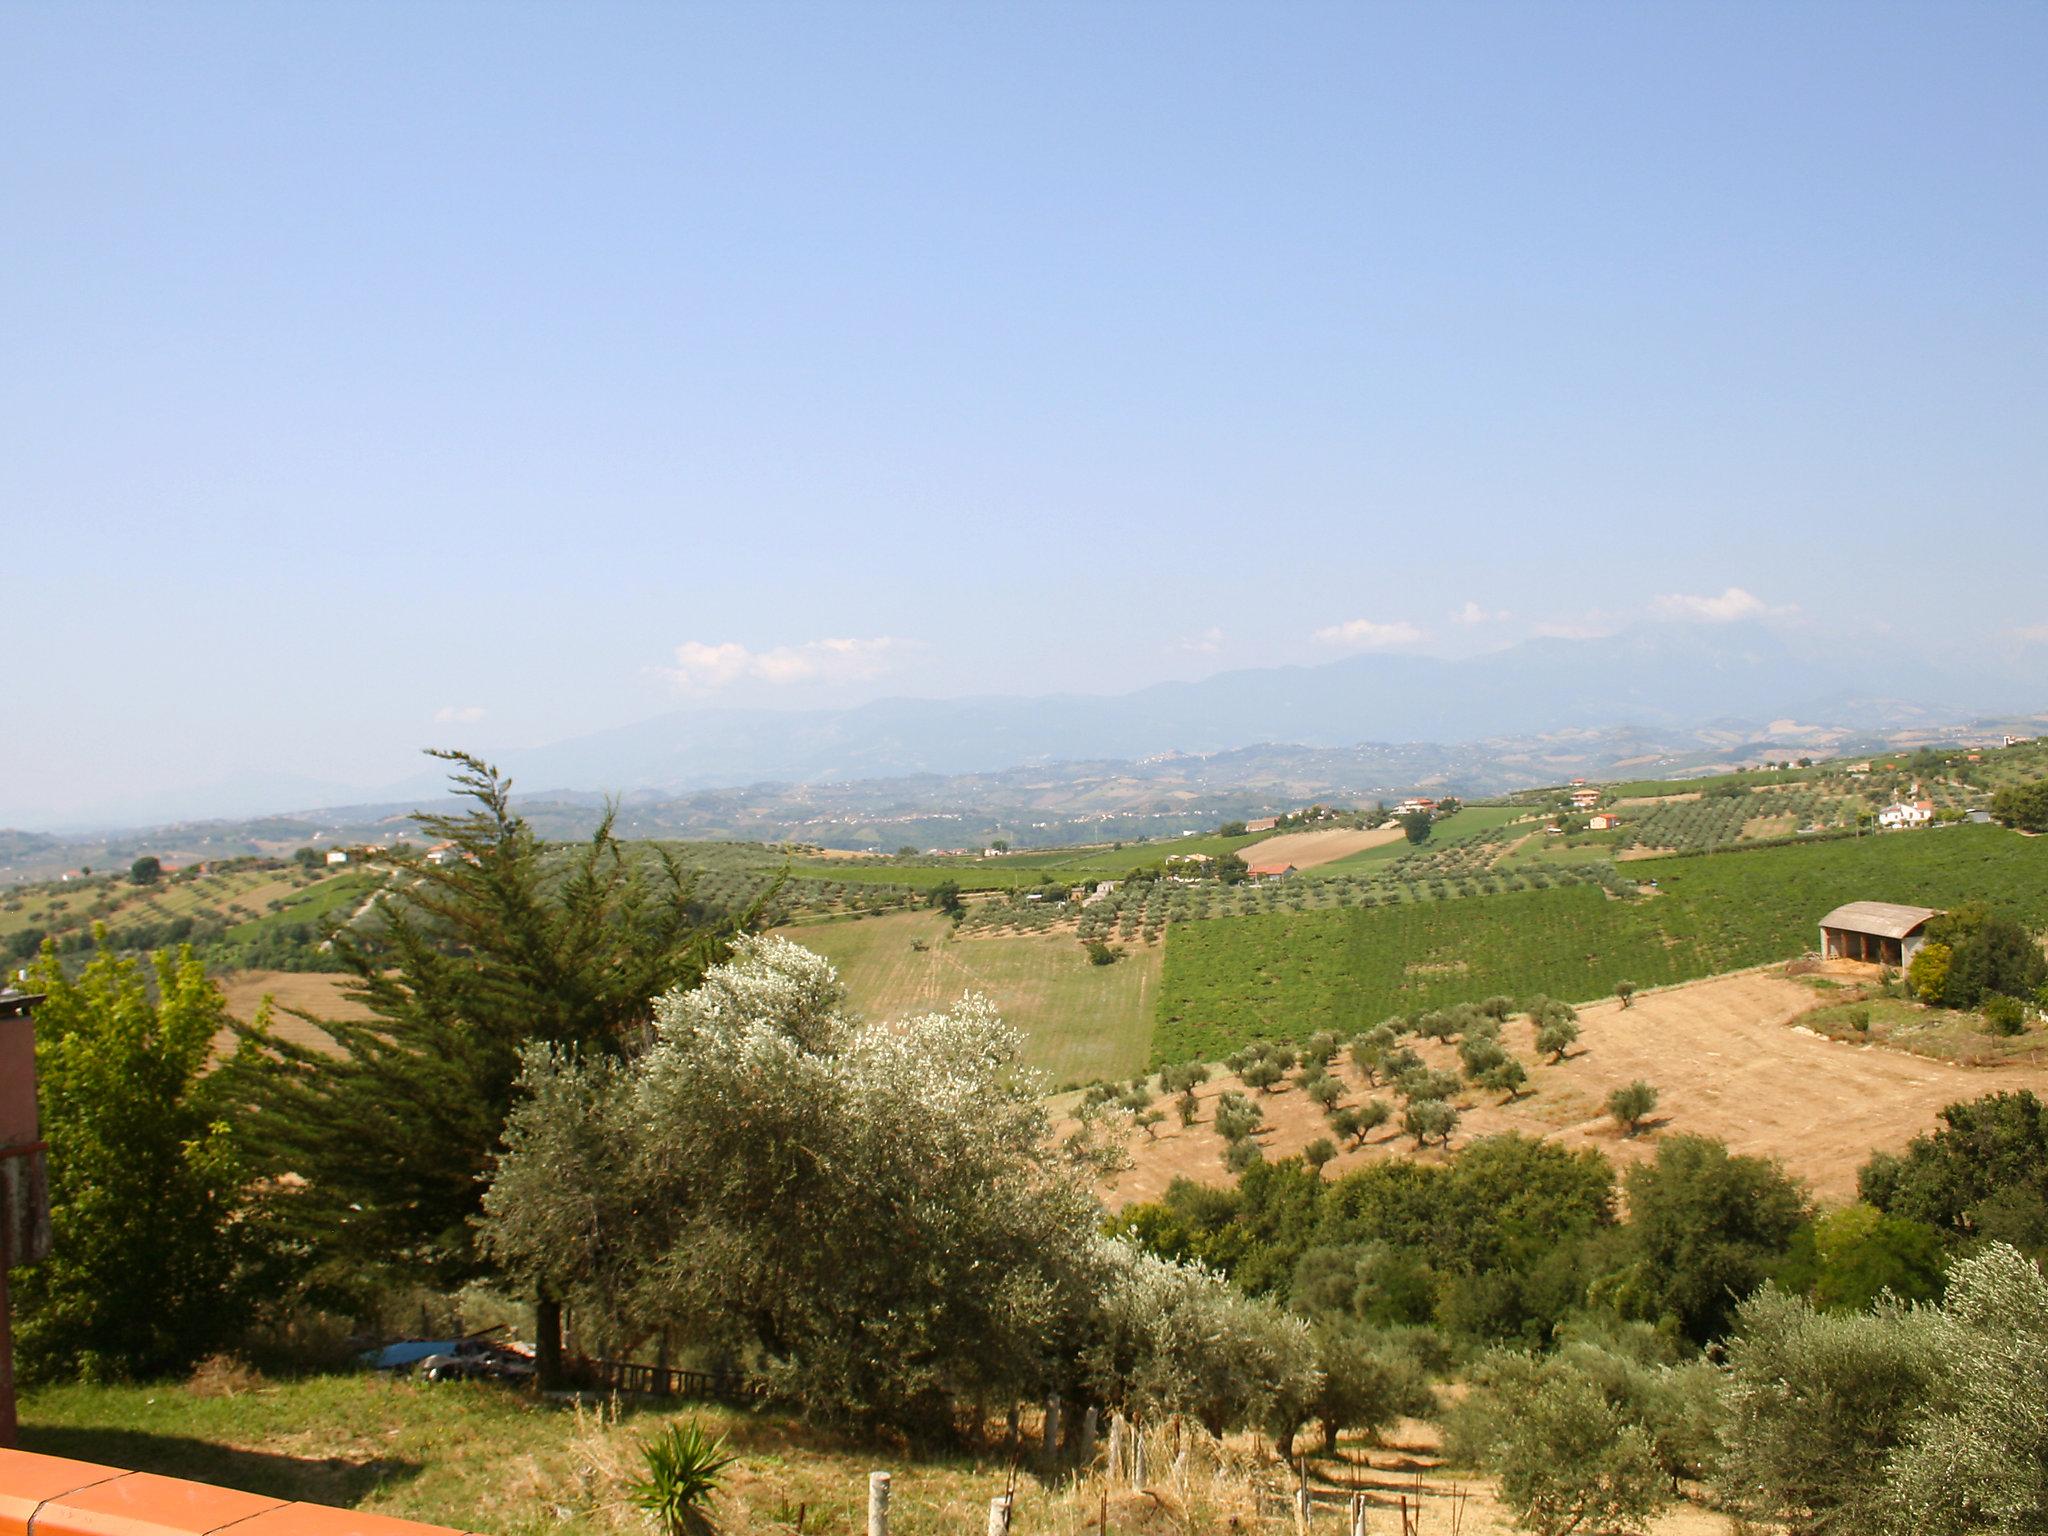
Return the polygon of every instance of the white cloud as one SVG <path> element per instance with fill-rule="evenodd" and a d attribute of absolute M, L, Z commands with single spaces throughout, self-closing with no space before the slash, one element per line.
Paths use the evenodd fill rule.
<path fill-rule="evenodd" d="M 1604 638 L 1617 632 L 1620 623 L 1610 616 L 1598 613 L 1589 613 L 1577 619 L 1540 621 L 1531 626 L 1531 633 L 1538 637 L 1574 640 L 1586 640 Z"/>
<path fill-rule="evenodd" d="M 482 706 L 472 705 L 445 705 L 435 710 L 433 718 L 436 723 L 454 723 L 469 724 L 478 722 L 485 718 L 487 712 Z"/>
<path fill-rule="evenodd" d="M 1222 649 L 1226 638 L 1225 631 L 1219 627 L 1211 627 L 1203 631 L 1183 636 L 1174 642 L 1173 648 L 1179 652 L 1199 654 L 1214 654 Z"/>
<path fill-rule="evenodd" d="M 1696 622 L 1725 623 L 1791 611 L 1787 609 L 1775 609 L 1747 590 L 1731 586 L 1718 596 L 1681 594 L 1668 594 L 1656 598 L 1651 606 L 1654 614 L 1661 618 Z"/>
<path fill-rule="evenodd" d="M 1450 616 L 1454 622 L 1464 625 L 1476 625 L 1506 621 L 1513 617 L 1508 610 L 1488 611 L 1475 601 L 1467 600 L 1461 608 L 1454 611 Z"/>
<path fill-rule="evenodd" d="M 691 640 L 676 647 L 674 665 L 655 669 L 679 689 L 690 692 L 710 692 L 748 681 L 777 686 L 811 682 L 843 682 L 869 680 L 889 670 L 906 646 L 906 641 L 889 637 L 830 638 L 756 651 L 736 642 L 709 643 Z"/>
<path fill-rule="evenodd" d="M 1426 638 L 1421 630 L 1408 621 L 1381 622 L 1363 618 L 1354 619 L 1317 629 L 1313 636 L 1321 644 L 1355 650 L 1385 649 L 1415 644 Z"/>

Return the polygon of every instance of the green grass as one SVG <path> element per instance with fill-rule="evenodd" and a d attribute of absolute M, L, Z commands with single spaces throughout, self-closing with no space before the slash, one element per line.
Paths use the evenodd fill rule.
<path fill-rule="evenodd" d="M 363 1374 L 272 1381 L 246 1377 L 208 1388 L 176 1384 L 42 1387 L 23 1395 L 21 1449 L 212 1483 L 278 1498 L 330 1504 L 503 1536 L 644 1536 L 651 1527 L 625 1497 L 626 1482 L 642 1473 L 639 1446 L 676 1419 L 697 1421 L 738 1456 L 711 1508 L 719 1529 L 736 1532 L 792 1530 L 800 1506 L 808 1536 L 861 1536 L 869 1469 L 892 1470 L 892 1530 L 899 1536 L 933 1536 L 983 1527 L 990 1497 L 1003 1491 L 1007 1468 L 999 1450 L 977 1458 L 921 1455 L 807 1427 L 780 1413 L 693 1403 L 629 1403 L 588 1410 L 490 1386 L 416 1383 Z M 1046 1536 L 1077 1536 L 1094 1530 L 1095 1498 L 1031 1475 L 1028 1466 L 1017 1487 L 1017 1527 Z M 1264 1536 L 1288 1528 L 1278 1520 L 1251 1520 L 1243 1528 Z"/>
<path fill-rule="evenodd" d="M 2033 927 L 2048 925 L 2048 839 L 2027 839 L 1989 826 L 1951 829 L 1656 860 L 1624 869 L 1661 884 L 1660 894 L 1633 901 L 1614 901 L 1598 888 L 1584 886 L 1372 908 L 1270 914 L 1177 925 L 1169 930 L 1153 1045 L 1154 1060 L 1216 1059 L 1249 1038 L 1297 1036 L 1319 1028 L 1357 1029 L 1395 1012 L 1507 993 L 1522 998 L 1540 991 L 1574 1000 L 1604 996 L 1621 977 L 1649 986 L 1693 979 L 1797 955 L 1816 945 L 1818 918 L 1845 900 L 1878 899 L 1944 907 L 1979 896 L 2014 910 Z"/>
<path fill-rule="evenodd" d="M 1159 985 L 1160 946 L 1136 946 L 1113 966 L 1093 966 L 1071 932 L 976 938 L 952 938 L 950 922 L 935 913 L 918 912 L 861 920 L 806 924 L 784 930 L 790 939 L 826 956 L 837 967 L 854 1005 L 873 1020 L 894 1020 L 950 1006 L 967 990 L 983 992 L 996 1002 L 1006 1020 L 1025 1034 L 1025 1060 L 1062 1083 L 1127 1077 L 1144 1068 L 1149 1058 L 1154 1002 Z"/>

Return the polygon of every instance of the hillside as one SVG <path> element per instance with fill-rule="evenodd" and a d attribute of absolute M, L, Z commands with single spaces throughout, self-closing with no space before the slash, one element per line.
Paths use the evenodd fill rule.
<path fill-rule="evenodd" d="M 1452 1150 L 1480 1136 L 1514 1132 L 1597 1148 L 1623 1164 L 1653 1156 L 1658 1135 L 1696 1132 L 1723 1140 L 1735 1151 L 1777 1157 L 1829 1202 L 1854 1199 L 1856 1171 L 1874 1149 L 1896 1150 L 1934 1124 L 1937 1112 L 1948 1103 L 2021 1088 L 2048 1095 L 2048 1063 L 1968 1067 L 1875 1045 L 1835 1041 L 1800 1024 L 1827 995 L 1775 971 L 1717 977 L 1642 995 L 1626 1010 L 1611 998 L 1580 1010 L 1581 1038 L 1560 1065 L 1537 1057 L 1526 1021 L 1510 1022 L 1502 1038 L 1530 1070 L 1529 1093 L 1507 1106 L 1498 1094 L 1468 1089 L 1457 1097 L 1462 1113 Z M 1230 1181 L 1208 1107 L 1224 1090 L 1245 1090 L 1260 1103 L 1270 1128 L 1258 1137 L 1267 1159 L 1293 1155 L 1329 1130 L 1322 1110 L 1294 1085 L 1259 1094 L 1225 1073 L 1199 1090 L 1203 1111 L 1189 1130 L 1171 1114 L 1149 1134 L 1135 1132 L 1127 1139 L 1136 1165 L 1104 1191 L 1113 1204 L 1157 1198 L 1175 1176 L 1220 1185 Z M 1638 1078 L 1653 1083 L 1662 1096 L 1651 1126 L 1634 1138 L 1622 1136 L 1603 1108 L 1607 1093 Z M 1392 1123 L 1328 1165 L 1331 1176 L 1373 1159 L 1445 1156 L 1434 1148 L 1422 1153 Z M 1456 1070 L 1456 1050 L 1433 1041 L 1410 1040 L 1431 1065 Z M 1335 1063 L 1349 1091 L 1343 1104 L 1390 1091 L 1367 1089 L 1354 1067 Z"/>
<path fill-rule="evenodd" d="M 1218 1059 L 1247 1039 L 1296 1037 L 1324 1027 L 1350 1032 L 1393 1013 L 1506 994 L 1522 998 L 1538 992 L 1573 1000 L 1605 996 L 1620 979 L 1655 987 L 1792 957 L 1813 947 L 1818 917 L 1847 900 L 1876 899 L 1946 906 L 1980 897 L 2013 909 L 2034 927 L 2048 926 L 2048 842 L 1981 825 L 1664 859 L 1628 867 L 1656 888 L 1626 900 L 1591 884 L 1461 899 L 1237 917 L 1175 926 L 1166 949 L 1154 1060 Z"/>

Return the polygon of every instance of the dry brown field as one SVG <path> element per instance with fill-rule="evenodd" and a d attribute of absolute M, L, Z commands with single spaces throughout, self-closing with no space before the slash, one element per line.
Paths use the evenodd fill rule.
<path fill-rule="evenodd" d="M 272 1030 L 282 1038 L 317 1049 L 330 1045 L 327 1035 L 284 1010 L 295 1009 L 338 1020 L 360 1020 L 372 1017 L 369 1011 L 343 994 L 347 977 L 340 974 L 259 970 L 225 972 L 216 978 L 225 997 L 229 1013 L 244 1022 L 253 1020 L 266 995 L 273 1001 Z M 217 1049 L 232 1049 L 232 1037 L 225 1034 L 216 1041 Z"/>
<path fill-rule="evenodd" d="M 1291 864 L 1301 870 L 1331 863 L 1369 849 L 1399 841 L 1406 835 L 1397 823 L 1371 830 L 1345 829 L 1286 833 L 1263 839 L 1240 849 L 1239 854 L 1247 864 Z"/>
<path fill-rule="evenodd" d="M 1530 1067 L 1530 1091 L 1506 1106 L 1496 1094 L 1469 1089 L 1458 1097 L 1461 1118 L 1452 1149 L 1481 1136 L 1514 1131 L 1601 1150 L 1621 1165 L 1652 1156 L 1662 1134 L 1695 1133 L 1718 1137 L 1735 1151 L 1778 1158 L 1829 1204 L 1854 1200 L 1856 1171 L 1874 1149 L 1896 1150 L 1933 1125 L 1943 1106 L 1992 1092 L 2026 1088 L 2048 1096 L 2048 1069 L 2026 1065 L 1962 1066 L 1872 1044 L 1833 1041 L 1797 1025 L 1799 1017 L 1827 1000 L 1773 968 L 1642 993 L 1629 1010 L 1610 1000 L 1581 1009 L 1582 1038 L 1564 1063 L 1537 1062 L 1527 1020 L 1510 1021 L 1502 1041 Z M 1156 1199 L 1178 1175 L 1217 1185 L 1230 1182 L 1211 1120 L 1213 1099 L 1226 1088 L 1241 1088 L 1261 1103 L 1268 1125 L 1258 1138 L 1268 1159 L 1292 1155 L 1327 1132 L 1324 1114 L 1290 1080 L 1283 1090 L 1260 1094 L 1221 1072 L 1198 1095 L 1203 1105 L 1195 1125 L 1183 1131 L 1172 1112 L 1151 1137 L 1132 1132 L 1133 1167 L 1103 1191 L 1110 1204 Z M 1623 1136 L 1604 1112 L 1610 1091 L 1638 1078 L 1654 1084 L 1662 1095 L 1652 1123 L 1635 1137 Z M 1332 1174 L 1387 1157 L 1444 1158 L 1436 1147 L 1422 1151 L 1390 1125 L 1328 1165 Z M 1426 1040 L 1411 1041 L 1431 1065 L 1456 1068 L 1455 1049 Z M 1343 1057 L 1339 1060 L 1351 1103 L 1375 1094 Z M 1398 1111 L 1399 1101 L 1386 1090 L 1376 1091 Z"/>

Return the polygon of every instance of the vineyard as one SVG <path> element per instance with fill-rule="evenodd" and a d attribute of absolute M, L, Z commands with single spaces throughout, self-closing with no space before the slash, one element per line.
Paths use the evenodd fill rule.
<path fill-rule="evenodd" d="M 1978 897 L 2013 910 L 2032 926 L 2048 925 L 2048 841 L 1967 825 L 1917 834 L 1801 843 L 1739 852 L 1670 858 L 1631 868 L 1658 876 L 1656 893 L 1625 900 L 1586 882 L 1462 901 L 1402 902 L 1341 910 L 1278 912 L 1176 928 L 1167 946 L 1153 1050 L 1156 1060 L 1216 1059 L 1250 1038 L 1294 1037 L 1323 1027 L 1351 1032 L 1388 1014 L 1504 993 L 1522 998 L 1540 992 L 1577 1000 L 1605 995 L 1624 977 L 1646 987 L 1710 975 L 1797 955 L 1812 947 L 1817 917 L 1844 901 L 1868 898 L 1947 906 Z"/>

